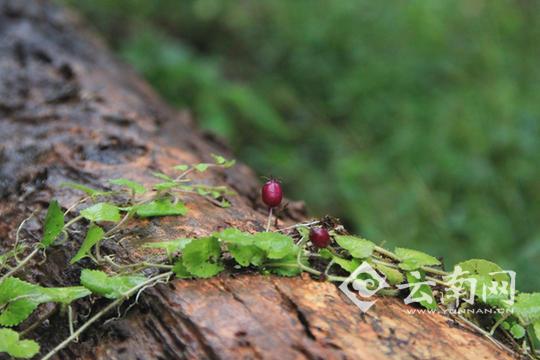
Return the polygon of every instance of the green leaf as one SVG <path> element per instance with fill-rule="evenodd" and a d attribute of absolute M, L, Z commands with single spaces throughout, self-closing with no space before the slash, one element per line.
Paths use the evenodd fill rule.
<path fill-rule="evenodd" d="M 127 179 L 121 178 L 116 179 L 110 180 L 110 183 L 115 184 L 113 185 L 123 186 L 128 188 L 134 192 L 136 194 L 143 194 L 147 191 L 145 187 L 141 184 L 137 182 Z"/>
<path fill-rule="evenodd" d="M 222 240 L 226 244 L 229 251 L 237 263 L 243 266 L 248 266 L 251 264 L 256 266 L 260 265 L 265 257 L 265 252 L 254 244 L 256 239 L 254 235 L 242 232 L 240 230 L 233 228 L 228 228 L 214 235 Z"/>
<path fill-rule="evenodd" d="M 174 253 L 182 250 L 188 243 L 193 240 L 189 238 L 181 238 L 179 239 L 161 242 L 151 242 L 144 244 L 144 248 L 149 248 L 162 249 L 166 251 L 168 257 L 171 257 Z"/>
<path fill-rule="evenodd" d="M 168 190 L 175 187 L 179 186 L 180 185 L 176 182 L 172 181 L 168 181 L 168 182 L 159 183 L 154 185 L 153 187 L 155 190 L 162 191 Z"/>
<path fill-rule="evenodd" d="M 223 208 L 227 208 L 231 207 L 231 203 L 225 199 L 222 199 L 219 204 L 220 207 Z"/>
<path fill-rule="evenodd" d="M 18 325 L 29 317 L 37 307 L 40 304 L 31 300 L 21 299 L 19 300 L 15 300 L 7 304 L 4 309 L 0 315 L 0 325 L 9 327 Z"/>
<path fill-rule="evenodd" d="M 84 269 L 81 274 L 81 284 L 93 293 L 103 296 L 110 299 L 116 299 L 122 296 L 130 290 L 146 281 L 146 277 L 142 276 L 110 276 L 103 271 Z"/>
<path fill-rule="evenodd" d="M 254 245 L 245 246 L 241 245 L 232 244 L 227 247 L 230 253 L 237 263 L 243 266 L 248 266 L 251 264 L 255 266 L 260 266 L 265 257 L 265 252 L 256 246 Z"/>
<path fill-rule="evenodd" d="M 402 272 L 397 269 L 384 265 L 375 263 L 371 263 L 372 266 L 381 273 L 385 276 L 386 280 L 390 285 L 394 285 L 401 284 L 405 279 L 404 274 L 403 276 Z"/>
<path fill-rule="evenodd" d="M 411 299 L 419 299 L 424 297 L 427 299 L 418 301 L 421 305 L 427 309 L 433 310 L 437 310 L 437 303 L 433 295 L 431 287 L 427 284 L 418 285 L 414 285 L 421 282 L 425 282 L 425 276 L 424 272 L 418 270 L 414 271 L 406 272 L 406 277 L 407 281 L 411 287 L 409 287 L 410 295 Z M 418 286 L 417 290 L 414 288 Z"/>
<path fill-rule="evenodd" d="M 255 236 L 249 233 L 240 231 L 239 229 L 233 228 L 227 228 L 218 233 L 215 233 L 214 236 L 217 237 L 227 244 L 235 244 L 245 246 L 253 245 L 255 241 Z"/>
<path fill-rule="evenodd" d="M 523 324 L 526 325 L 540 321 L 540 293 L 520 293 L 516 298 L 515 303 L 513 306 L 514 315 L 518 316 L 522 321 Z"/>
<path fill-rule="evenodd" d="M 84 185 L 72 182 L 64 182 L 60 184 L 61 187 L 65 187 L 81 191 L 88 195 L 92 197 L 101 196 L 111 194 L 111 192 L 98 190 L 89 187 Z"/>
<path fill-rule="evenodd" d="M 0 307 L 5 307 L 0 315 L 0 325 L 7 326 L 14 326 L 25 320 L 35 309 L 39 304 L 47 302 L 58 302 L 67 304 L 79 298 L 89 295 L 88 291 L 82 287 L 50 288 L 46 288 L 33 284 L 29 283 L 13 277 L 9 277 L 0 284 Z"/>
<path fill-rule="evenodd" d="M 401 269 L 410 271 L 418 269 L 424 266 L 440 265 L 440 261 L 434 257 L 425 253 L 415 250 L 408 249 L 404 248 L 396 248 L 395 251 L 396 256 L 399 258 L 400 262 L 399 266 Z"/>
<path fill-rule="evenodd" d="M 348 260 L 337 256 L 333 256 L 333 258 L 334 262 L 340 266 L 341 268 L 350 273 L 354 272 L 360 265 L 361 264 L 359 260 L 357 259 Z"/>
<path fill-rule="evenodd" d="M 254 244 L 259 248 L 266 252 L 267 257 L 271 259 L 280 259 L 292 254 L 296 254 L 298 248 L 294 244 L 293 239 L 283 234 L 272 232 L 262 232 L 254 234 L 255 239 Z"/>
<path fill-rule="evenodd" d="M 480 259 L 472 259 L 456 264 L 455 267 L 459 266 L 463 271 L 467 271 L 472 275 L 486 275 L 491 277 L 490 273 L 503 272 L 503 269 L 495 263 L 486 260 Z M 500 281 L 508 281 L 509 279 L 508 274 L 497 274 L 495 278 Z"/>
<path fill-rule="evenodd" d="M 199 172 L 205 172 L 211 164 L 205 163 L 194 164 L 193 167 Z"/>
<path fill-rule="evenodd" d="M 219 241 L 214 237 L 206 237 L 204 238 L 196 239 L 186 245 L 183 251 L 182 262 L 186 269 L 193 275 L 203 278 L 211 277 L 217 274 L 223 270 L 223 268 L 219 262 L 221 251 Z"/>
<path fill-rule="evenodd" d="M 50 288 L 40 287 L 39 291 L 41 295 L 39 299 L 43 302 L 52 302 L 65 304 L 69 304 L 76 300 L 87 296 L 91 294 L 89 290 L 82 286 L 74 286 L 70 287 L 64 287 Z"/>
<path fill-rule="evenodd" d="M 216 164 L 220 165 L 224 164 L 227 160 L 222 156 L 214 154 L 211 154 L 211 155 L 214 160 Z"/>
<path fill-rule="evenodd" d="M 64 215 L 57 201 L 53 200 L 49 205 L 45 220 L 44 228 L 43 237 L 41 241 L 42 246 L 46 248 L 53 244 L 56 239 L 61 233 L 63 229 L 64 225 Z"/>
<path fill-rule="evenodd" d="M 536 338 L 539 342 L 540 340 L 540 320 L 539 320 L 533 323 L 533 330 L 536 336 Z"/>
<path fill-rule="evenodd" d="M 186 268 L 183 263 L 181 258 L 180 260 L 176 261 L 174 265 L 172 270 L 178 278 L 192 278 L 193 276 Z"/>
<path fill-rule="evenodd" d="M 224 167 L 224 168 L 228 168 L 234 166 L 236 162 L 236 160 L 228 160 L 222 156 L 214 154 L 211 154 L 211 155 L 214 159 L 216 164 L 217 164 Z"/>
<path fill-rule="evenodd" d="M 318 254 L 323 258 L 329 260 L 330 260 L 334 257 L 333 253 L 328 250 L 329 249 L 323 248 L 321 250 L 320 248 Z"/>
<path fill-rule="evenodd" d="M 172 200 L 168 199 L 158 199 L 135 207 L 135 212 L 138 216 L 143 218 L 150 217 L 162 216 L 179 215 L 186 215 L 187 209 L 183 203 L 179 201 L 175 204 L 170 201 Z"/>
<path fill-rule="evenodd" d="M 169 182 L 175 181 L 171 177 L 165 174 L 158 172 L 153 172 L 152 175 L 157 178 L 167 181 L 171 181 Z"/>
<path fill-rule="evenodd" d="M 182 165 L 178 165 L 174 166 L 174 169 L 180 171 L 185 171 L 189 169 L 189 166 L 188 165 L 180 164 Z"/>
<path fill-rule="evenodd" d="M 475 281 L 475 294 L 481 301 L 485 297 L 485 302 L 490 305 L 504 308 L 508 307 L 508 300 L 510 296 L 509 289 L 499 288 L 495 288 L 492 284 L 509 285 L 511 280 L 509 274 L 505 273 L 501 267 L 494 263 L 483 259 L 472 259 L 456 264 L 454 268 L 454 272 L 444 279 L 450 282 L 458 273 L 458 267 L 461 268 L 462 275 L 457 275 L 457 279 L 462 279 L 463 287 L 470 291 L 471 287 L 471 281 Z M 489 292 L 484 290 L 489 288 Z"/>
<path fill-rule="evenodd" d="M 306 240 L 309 236 L 310 229 L 308 227 L 304 226 L 300 226 L 296 228 L 296 229 L 302 238 L 306 238 Z"/>
<path fill-rule="evenodd" d="M 351 256 L 355 258 L 364 259 L 370 257 L 375 247 L 375 244 L 367 240 L 358 237 L 352 236 L 347 236 L 335 235 L 335 239 L 338 244 L 343 248 L 349 252 Z"/>
<path fill-rule="evenodd" d="M 93 246 L 97 243 L 103 238 L 104 232 L 102 228 L 94 224 L 92 224 L 87 233 L 86 237 L 78 251 L 75 256 L 71 259 L 70 263 L 73 264 L 85 257 L 86 257 L 91 250 Z"/>
<path fill-rule="evenodd" d="M 292 254 L 280 259 L 269 259 L 264 263 L 264 267 L 268 269 L 272 273 L 282 276 L 286 276 L 290 277 L 299 275 L 302 271 L 298 265 L 297 259 L 297 255 Z M 304 257 L 300 260 L 304 263 L 308 260 Z"/>
<path fill-rule="evenodd" d="M 526 333 L 526 331 L 524 327 L 517 323 L 514 323 L 510 329 L 510 332 L 515 339 L 520 339 L 524 337 Z"/>
<path fill-rule="evenodd" d="M 119 208 L 113 204 L 107 203 L 98 203 L 81 211 L 80 214 L 85 218 L 93 222 L 98 222 L 105 221 L 116 222 L 120 221 L 120 215 Z"/>
<path fill-rule="evenodd" d="M 32 340 L 20 340 L 20 334 L 10 329 L 6 329 L 0 328 L 0 353 L 6 353 L 15 358 L 24 358 L 28 359 L 34 356 L 39 353 L 40 347 L 38 343 Z"/>

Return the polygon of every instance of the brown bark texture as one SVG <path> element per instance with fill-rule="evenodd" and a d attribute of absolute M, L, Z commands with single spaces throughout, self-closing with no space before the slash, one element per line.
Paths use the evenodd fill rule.
<path fill-rule="evenodd" d="M 76 191 L 60 187 L 63 181 L 73 181 L 107 190 L 107 179 L 122 177 L 148 184 L 154 182 L 151 171 L 169 171 L 175 164 L 211 161 L 210 153 L 231 154 L 218 139 L 195 129 L 188 115 L 169 109 L 147 85 L 124 64 L 116 60 L 94 35 L 86 30 L 75 14 L 46 2 L 1 0 L 0 5 L 0 251 L 6 251 L 13 243 L 17 227 L 31 212 L 39 210 L 38 220 L 30 220 L 24 235 L 27 241 L 39 241 L 44 210 L 51 198 L 57 198 L 65 209 L 80 196 Z M 513 355 L 476 332 L 461 326 L 448 317 L 438 314 L 408 314 L 401 298 L 381 298 L 365 315 L 343 295 L 335 285 L 307 277 L 286 278 L 239 271 L 227 271 L 209 280 L 177 280 L 146 290 L 137 304 L 115 321 L 98 323 L 56 357 L 61 359 L 511 359 Z M 247 231 L 260 231 L 265 224 L 266 212 L 259 199 L 259 183 L 253 172 L 243 164 L 227 170 L 213 170 L 202 180 L 215 185 L 226 184 L 239 194 L 230 198 L 233 207 L 224 210 L 201 197 L 187 195 L 184 199 L 189 210 L 187 216 L 131 221 L 122 242 L 105 242 L 103 251 L 126 261 L 147 256 L 139 245 L 145 242 L 206 235 L 221 228 L 234 226 Z M 76 235 L 65 245 L 51 248 L 44 263 L 35 262 L 19 276 L 45 286 L 77 285 L 81 267 L 68 264 L 83 237 L 82 233 Z M 69 335 L 66 316 L 62 308 L 44 304 L 21 328 L 41 317 L 50 318 L 28 335 L 42 344 L 42 355 Z M 304 220 L 302 205 L 293 202 L 282 216 L 281 224 Z M 76 306 L 79 322 L 88 313 L 103 307 L 108 302 L 83 300 Z"/>

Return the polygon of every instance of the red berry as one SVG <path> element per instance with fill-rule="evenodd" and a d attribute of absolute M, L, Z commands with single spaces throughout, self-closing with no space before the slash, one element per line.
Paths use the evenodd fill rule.
<path fill-rule="evenodd" d="M 311 241 L 316 247 L 321 248 L 326 248 L 330 243 L 331 242 L 330 235 L 327 229 L 320 227 L 313 227 L 310 231 L 309 237 Z"/>
<path fill-rule="evenodd" d="M 281 186 L 279 182 L 273 179 L 266 182 L 262 188 L 262 199 L 265 204 L 271 208 L 276 207 L 281 203 L 283 195 Z"/>

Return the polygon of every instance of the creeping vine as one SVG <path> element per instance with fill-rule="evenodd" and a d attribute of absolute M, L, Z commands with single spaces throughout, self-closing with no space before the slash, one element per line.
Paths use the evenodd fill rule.
<path fill-rule="evenodd" d="M 143 244 L 145 248 L 159 249 L 162 254 L 158 259 L 124 264 L 102 251 L 103 240 L 116 241 L 117 235 L 132 218 L 149 218 L 163 216 L 186 216 L 188 209 L 181 200 L 186 193 L 202 196 L 215 205 L 226 208 L 232 205 L 227 198 L 235 194 L 225 186 L 209 186 L 189 179 L 190 174 L 218 167 L 229 168 L 235 162 L 213 154 L 214 162 L 176 166 L 177 175 L 153 174 L 159 181 L 150 188 L 130 179 L 112 179 L 110 191 L 97 190 L 81 184 L 65 183 L 66 187 L 82 192 L 83 196 L 63 211 L 56 199 L 50 202 L 44 221 L 42 238 L 39 243 L 30 245 L 21 238 L 22 230 L 33 214 L 22 222 L 17 230 L 13 248 L 0 255 L 0 351 L 16 358 L 32 358 L 40 352 L 39 343 L 21 337 L 29 331 L 18 332 L 14 330 L 43 303 L 58 303 L 66 306 L 70 335 L 41 358 L 49 359 L 78 338 L 86 330 L 129 299 L 135 297 L 134 306 L 144 289 L 175 279 L 214 277 L 229 266 L 255 269 L 265 274 L 296 276 L 304 272 L 319 280 L 346 284 L 356 290 L 361 287 L 379 295 L 406 297 L 405 301 L 430 310 L 447 312 L 463 325 L 475 329 L 500 347 L 510 346 L 531 359 L 540 359 L 540 293 L 512 292 L 513 277 L 493 262 L 474 258 L 457 264 L 452 271 L 446 271 L 439 259 L 420 251 L 398 247 L 392 251 L 363 238 L 351 235 L 335 220 L 328 217 L 271 230 L 272 209 L 279 205 L 283 196 L 278 181 L 270 180 L 262 190 L 263 201 L 269 206 L 269 220 L 264 232 L 250 233 L 234 228 L 227 228 L 200 238 L 183 238 Z M 82 268 L 79 284 L 66 287 L 45 287 L 25 281 L 18 277 L 24 268 L 34 263 L 40 254 L 45 259 L 48 248 L 70 241 L 74 224 L 87 224 L 85 238 L 69 263 L 75 264 L 86 258 L 90 259 L 91 268 Z M 71 304 L 88 296 L 103 297 L 112 301 L 75 328 Z M 356 273 L 366 263 L 374 272 Z M 468 300 L 456 295 L 470 294 Z M 40 324 L 32 324 L 26 329 L 33 329 Z"/>

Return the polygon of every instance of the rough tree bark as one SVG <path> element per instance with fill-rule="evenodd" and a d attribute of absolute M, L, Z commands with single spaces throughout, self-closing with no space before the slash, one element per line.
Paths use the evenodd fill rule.
<path fill-rule="evenodd" d="M 21 220 L 37 209 L 43 209 L 54 196 L 65 208 L 79 196 L 75 192 L 58 186 L 62 181 L 76 181 L 100 188 L 111 178 L 126 177 L 149 183 L 151 171 L 165 171 L 175 164 L 207 161 L 210 153 L 228 154 L 227 149 L 215 139 L 198 131 L 188 117 L 170 110 L 126 65 L 115 60 L 96 38 L 85 30 L 75 16 L 46 2 L 30 1 L 0 1 L 0 250 L 5 250 L 13 243 L 15 231 Z M 121 320 L 95 326 L 80 339 L 58 355 L 62 359 L 253 359 L 257 358 L 280 359 L 508 359 L 514 356 L 471 330 L 462 327 L 447 317 L 435 314 L 410 315 L 400 299 L 382 298 L 367 314 L 363 314 L 342 295 L 335 285 L 306 277 L 284 278 L 243 273 L 225 273 L 213 279 L 192 281 L 180 280 L 146 291 L 138 306 L 131 309 Z M 129 225 L 131 236 L 120 245 L 105 243 L 105 251 L 125 259 L 145 256 L 137 246 L 140 242 L 204 235 L 226 226 L 235 226 L 244 230 L 261 230 L 265 220 L 265 212 L 258 199 L 258 183 L 252 171 L 244 165 L 225 171 L 212 171 L 208 182 L 218 184 L 226 183 L 238 192 L 230 209 L 221 209 L 198 197 L 185 197 L 189 210 L 188 216 L 134 222 Z M 79 235 L 72 243 L 50 250 L 46 264 L 37 264 L 21 275 L 32 281 L 58 286 L 77 283 L 80 267 L 67 265 L 81 239 Z M 43 351 L 48 351 L 68 335 L 66 317 L 58 312 L 29 335 L 41 343 Z M 282 221 L 302 220 L 301 206 L 293 206 Z M 40 227 L 39 222 L 32 221 L 25 236 L 38 240 Z M 104 302 L 89 304 L 82 303 L 80 313 L 103 306 Z M 37 317 L 57 310 L 54 306 L 43 306 Z"/>

